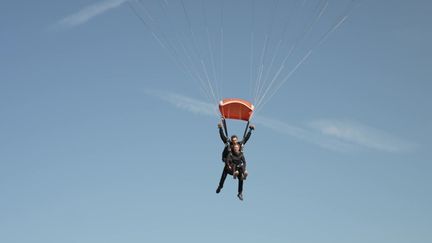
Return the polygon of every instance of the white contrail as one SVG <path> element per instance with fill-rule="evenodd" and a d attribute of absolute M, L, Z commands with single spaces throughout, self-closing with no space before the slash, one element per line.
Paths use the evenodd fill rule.
<path fill-rule="evenodd" d="M 355 122 L 351 122 L 334 120 L 319 120 L 308 123 L 303 126 L 294 125 L 281 121 L 275 119 L 262 116 L 254 116 L 253 122 L 262 126 L 283 134 L 314 144 L 326 149 L 341 152 L 350 152 L 365 148 L 388 152 L 402 152 L 412 150 L 415 146 L 408 142 L 403 141 L 382 131 Z M 217 105 L 206 102 L 179 94 L 160 91 L 146 91 L 145 93 L 167 102 L 178 108 L 197 114 L 218 117 Z"/>
<path fill-rule="evenodd" d="M 74 27 L 85 23 L 91 19 L 106 12 L 107 11 L 116 8 L 120 6 L 124 3 L 128 1 L 129 0 L 104 0 L 106 1 L 99 2 L 92 5 L 87 6 L 83 8 L 77 12 L 68 16 L 64 18 L 58 22 L 58 26 L 69 27 Z"/>

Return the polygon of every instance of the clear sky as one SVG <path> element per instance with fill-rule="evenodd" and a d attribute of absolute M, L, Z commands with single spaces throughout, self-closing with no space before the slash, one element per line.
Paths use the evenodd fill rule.
<path fill-rule="evenodd" d="M 373 243 L 432 242 L 432 111 L 432 59 L 431 2 L 423 0 L 403 1 L 355 1 L 355 6 L 344 12 L 345 1 L 305 1 L 324 4 L 297 12 L 296 22 L 311 20 L 306 13 L 319 15 L 320 9 L 325 11 L 291 60 L 294 65 L 311 50 L 311 54 L 290 75 L 288 67 L 283 75 L 287 80 L 251 121 L 257 126 L 245 150 L 250 175 L 245 183 L 244 202 L 236 198 L 237 181 L 228 177 L 221 194 L 214 193 L 223 167 L 219 157 L 223 148 L 216 126 L 219 120 L 212 110 L 216 105 L 208 95 L 194 82 L 154 37 L 166 35 L 167 40 L 177 40 L 178 34 L 187 31 L 185 19 L 168 12 L 168 17 L 162 17 L 163 13 L 141 8 L 140 15 L 163 20 L 152 33 L 134 14 L 130 6 L 141 6 L 133 0 L 19 1 L 3 0 L 0 10 L 0 242 L 82 243 L 93 242 L 214 242 Z M 185 0 L 203 60 L 216 75 L 219 94 L 216 98 L 235 96 L 252 100 L 253 80 L 260 75 L 260 62 L 268 68 L 280 29 L 260 20 L 274 18 L 277 23 L 287 8 L 283 0 L 273 13 L 274 1 L 257 1 L 254 9 L 251 1 L 225 1 L 223 7 L 223 53 L 217 47 L 221 4 L 217 1 L 204 5 L 208 23 L 199 20 L 202 8 L 194 7 L 202 1 Z M 198 38 L 208 24 L 211 43 L 218 52 L 205 54 L 206 38 Z M 319 45 L 314 45 L 345 13 L 349 17 Z M 270 36 L 267 59 L 260 61 L 266 35 Z M 231 121 L 229 130 L 240 135 L 244 124 Z M 288 28 L 287 37 L 302 33 L 302 24 Z M 160 1 L 169 10 L 175 0 Z M 255 25 L 251 25 L 252 8 L 256 14 Z M 286 56 L 287 50 L 280 49 L 278 58 Z M 186 55 L 179 55 L 177 60 L 188 60 Z M 150 5 L 156 1 L 142 1 Z"/>

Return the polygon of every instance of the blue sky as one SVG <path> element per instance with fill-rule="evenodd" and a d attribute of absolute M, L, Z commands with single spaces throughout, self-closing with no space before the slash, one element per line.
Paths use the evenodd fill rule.
<path fill-rule="evenodd" d="M 137 2 L 117 0 L 87 1 L 48 1 L 25 3 L 5 0 L 0 9 L 0 214 L 0 242 L 235 242 L 239 241 L 258 242 L 428 242 L 432 241 L 431 140 L 432 131 L 431 94 L 432 33 L 430 29 L 432 4 L 427 1 L 362 1 L 345 13 L 343 7 L 348 1 L 320 1 L 326 13 L 293 55 L 291 68 L 309 52 L 313 51 L 290 76 L 288 67 L 283 73 L 288 79 L 251 120 L 257 128 L 245 150 L 250 176 L 246 182 L 243 203 L 236 198 L 236 181 L 229 177 L 221 194 L 214 193 L 223 167 L 219 157 L 223 147 L 217 132 L 218 116 L 214 113 L 215 103 L 195 81 L 153 36 L 165 34 L 169 40 L 176 41 L 175 36 L 185 30 L 184 19 L 165 17 L 152 34 L 127 6 Z M 216 78 L 211 85 L 220 85 L 218 98 L 236 96 L 252 100 L 250 30 L 241 26 L 250 26 L 251 0 L 224 4 L 224 65 L 215 64 Z M 256 21 L 253 74 L 259 75 L 259 56 L 269 23 Z M 257 20 L 268 19 L 273 5 L 268 1 L 257 1 Z M 201 10 L 185 1 L 198 35 L 203 26 L 199 16 Z M 207 2 L 208 26 L 218 28 L 218 6 Z M 350 16 L 318 46 L 314 44 L 345 14 Z M 241 134 L 244 123 L 230 121 L 230 131 Z M 212 44 L 219 43 L 217 32 L 211 32 Z M 298 29 L 289 29 L 292 37 L 301 33 L 301 24 Z M 198 48 L 205 51 L 205 39 L 198 39 Z M 202 52 L 205 64 L 210 66 L 212 59 Z M 161 12 L 149 12 L 155 20 L 162 17 Z M 180 55 L 178 60 L 185 61 L 187 57 Z M 303 13 L 314 14 L 307 9 Z"/>

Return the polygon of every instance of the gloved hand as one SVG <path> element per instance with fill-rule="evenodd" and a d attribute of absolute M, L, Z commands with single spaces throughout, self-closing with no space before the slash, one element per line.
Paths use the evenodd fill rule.
<path fill-rule="evenodd" d="M 254 131 L 255 127 L 254 125 L 250 125 L 249 127 L 252 131 L 253 129 Z"/>
<path fill-rule="evenodd" d="M 233 179 L 236 179 L 239 175 L 239 171 L 235 171 L 233 174 Z"/>
<path fill-rule="evenodd" d="M 219 127 L 217 128 L 222 128 L 222 124 L 220 123 L 219 122 L 217 126 Z"/>

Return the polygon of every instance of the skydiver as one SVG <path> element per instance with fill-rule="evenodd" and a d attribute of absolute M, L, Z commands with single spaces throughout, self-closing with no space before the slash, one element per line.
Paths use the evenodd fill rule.
<path fill-rule="evenodd" d="M 223 185 L 228 174 L 233 175 L 233 178 L 236 179 L 238 178 L 238 192 L 237 197 L 241 200 L 243 200 L 243 194 L 242 196 L 243 186 L 243 180 L 246 180 L 248 173 L 246 169 L 246 161 L 240 149 L 241 147 L 239 143 L 232 145 L 232 151 L 228 152 L 228 155 L 225 160 L 225 165 L 221 177 L 216 193 L 219 193 L 223 187 Z"/>
<path fill-rule="evenodd" d="M 221 139 L 226 146 L 225 147 L 222 153 L 222 161 L 225 162 L 231 148 L 234 144 L 239 144 L 241 152 L 243 152 L 243 147 L 249 139 L 253 129 L 254 131 L 255 127 L 254 125 L 250 125 L 249 127 L 249 131 L 247 133 L 241 141 L 238 141 L 238 137 L 236 135 L 232 135 L 230 139 L 228 139 L 223 130 L 222 125 L 221 123 L 218 123 L 219 132 Z"/>

